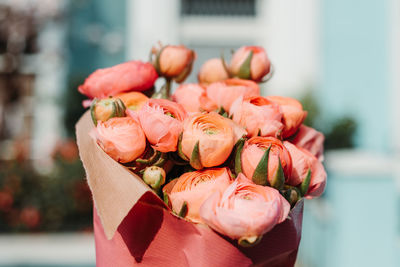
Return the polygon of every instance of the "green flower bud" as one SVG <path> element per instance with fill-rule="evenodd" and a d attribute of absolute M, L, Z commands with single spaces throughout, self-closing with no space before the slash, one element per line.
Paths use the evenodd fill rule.
<path fill-rule="evenodd" d="M 159 190 L 161 186 L 165 183 L 166 174 L 163 168 L 156 166 L 150 166 L 145 169 L 143 175 L 143 181 L 155 190 Z"/>
<path fill-rule="evenodd" d="M 125 115 L 125 106 L 121 100 L 117 98 L 108 98 L 104 99 L 100 99 L 102 100 L 94 99 L 92 104 L 90 108 L 91 112 L 92 119 L 95 125 L 97 125 L 97 122 L 100 121 L 104 122 L 111 118 L 116 117 L 124 117 Z"/>

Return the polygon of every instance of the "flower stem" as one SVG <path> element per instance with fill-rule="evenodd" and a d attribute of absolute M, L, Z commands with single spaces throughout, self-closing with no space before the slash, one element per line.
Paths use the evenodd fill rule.
<path fill-rule="evenodd" d="M 166 98 L 169 99 L 170 97 L 171 86 L 172 82 L 171 84 L 171 79 L 169 78 L 165 78 L 166 81 L 165 86 L 165 90 Z"/>

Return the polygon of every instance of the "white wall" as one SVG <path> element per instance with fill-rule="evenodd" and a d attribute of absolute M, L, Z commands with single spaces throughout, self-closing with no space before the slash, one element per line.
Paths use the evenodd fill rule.
<path fill-rule="evenodd" d="M 127 0 L 127 7 L 127 59 L 139 59 L 147 61 L 151 47 L 159 41 L 161 41 L 166 44 L 170 43 L 171 44 L 179 43 L 178 35 L 179 17 L 179 0 L 145 0 Z"/>
<path fill-rule="evenodd" d="M 318 81 L 319 35 L 318 19 L 319 13 L 319 0 L 257 0 L 257 18 L 201 16 L 180 18 L 180 1 L 149 0 L 145 1 L 133 0 L 128 2 L 127 12 L 128 12 L 127 33 L 128 58 L 134 58 L 147 59 L 150 47 L 159 40 L 165 43 L 176 43 L 206 45 L 221 47 L 221 45 L 230 45 L 254 44 L 264 46 L 273 62 L 276 72 L 274 77 L 267 87 L 270 94 L 293 95 L 298 95 L 304 88 L 315 85 Z"/>

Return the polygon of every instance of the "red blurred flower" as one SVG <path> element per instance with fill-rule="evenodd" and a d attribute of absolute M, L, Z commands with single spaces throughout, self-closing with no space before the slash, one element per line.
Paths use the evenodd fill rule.
<path fill-rule="evenodd" d="M 19 218 L 21 222 L 22 223 L 28 227 L 28 228 L 33 229 L 38 227 L 40 223 L 40 216 L 41 218 L 39 211 L 34 207 L 24 207 L 20 213 Z"/>
<path fill-rule="evenodd" d="M 0 191 L 0 211 L 7 212 L 8 212 L 11 210 L 14 200 L 14 199 L 11 193 L 6 191 Z"/>
<path fill-rule="evenodd" d="M 59 141 L 55 148 L 53 154 L 55 156 L 59 155 L 64 160 L 68 162 L 72 162 L 78 159 L 79 154 L 78 153 L 78 149 L 76 144 L 75 141 L 71 140 L 69 140 Z"/>

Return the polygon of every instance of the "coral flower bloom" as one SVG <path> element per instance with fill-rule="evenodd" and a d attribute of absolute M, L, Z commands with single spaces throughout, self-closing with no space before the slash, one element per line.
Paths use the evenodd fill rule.
<path fill-rule="evenodd" d="M 254 184 L 241 173 L 236 179 L 223 193 L 217 192 L 209 197 L 200 208 L 200 216 L 209 226 L 218 232 L 233 239 L 249 239 L 260 236 L 269 231 L 277 224 L 281 223 L 286 219 L 290 210 L 290 204 L 280 195 L 279 191 L 273 188 Z"/>
<path fill-rule="evenodd" d="M 271 101 L 278 104 L 281 108 L 281 112 L 283 113 L 283 122 L 285 126 L 282 133 L 282 137 L 285 138 L 292 136 L 296 132 L 307 116 L 307 112 L 303 110 L 302 104 L 297 100 L 293 98 L 280 96 L 267 96 L 266 98 Z"/>
<path fill-rule="evenodd" d="M 189 159 L 193 157 L 193 152 L 197 144 L 198 146 L 198 157 L 202 167 L 213 167 L 224 163 L 229 156 L 235 144 L 235 132 L 229 120 L 216 113 L 197 114 L 191 117 L 185 122 L 182 138 L 182 151 Z"/>
<path fill-rule="evenodd" d="M 187 116 L 187 114 L 183 107 L 179 104 L 165 99 L 151 99 L 138 111 L 138 116 L 142 127 L 148 140 L 153 146 L 157 150 L 161 152 L 167 152 L 176 151 L 178 139 L 183 129 L 182 123 Z"/>
<path fill-rule="evenodd" d="M 172 99 L 176 102 L 182 105 L 188 113 L 193 113 L 200 112 L 202 108 L 201 101 L 202 98 L 205 94 L 205 89 L 201 86 L 198 84 L 181 84 L 176 90 L 172 96 Z"/>
<path fill-rule="evenodd" d="M 241 156 L 241 165 L 243 172 L 248 179 L 253 179 L 254 182 L 258 184 L 267 184 L 267 180 L 271 184 L 277 183 L 273 180 L 277 178 L 281 167 L 284 175 L 287 181 L 292 170 L 292 161 L 288 151 L 280 140 L 273 137 L 257 137 L 259 136 L 251 138 L 245 142 Z M 254 175 L 257 167 L 269 148 L 269 152 L 266 163 L 268 163 L 263 173 L 257 173 L 258 177 L 258 181 L 261 177 L 264 182 L 255 181 Z"/>
<path fill-rule="evenodd" d="M 306 125 L 301 125 L 293 140 L 291 142 L 295 145 L 299 147 L 303 148 L 307 150 L 321 161 L 323 161 L 324 157 L 323 155 L 324 147 L 323 148 L 325 138 L 323 134 L 320 132 L 310 127 L 304 126 Z"/>
<path fill-rule="evenodd" d="M 281 121 L 282 119 L 282 114 L 278 105 L 270 101 L 263 97 L 259 96 L 255 96 L 244 100 L 240 98 L 235 101 L 232 105 L 229 113 L 233 116 L 232 120 L 245 127 L 250 137 L 256 136 L 259 134 L 262 136 L 270 136 L 277 137 L 281 132 L 284 126 Z"/>
<path fill-rule="evenodd" d="M 177 213 L 181 211 L 184 202 L 186 202 L 188 212 L 185 217 L 185 218 L 195 222 L 202 222 L 202 221 L 199 215 L 199 210 L 204 201 L 213 193 L 217 191 L 222 192 L 228 187 L 231 181 L 231 178 L 227 168 L 212 168 L 199 171 L 189 172 L 185 173 L 178 178 L 172 181 L 164 187 L 164 193 L 168 194 L 169 199 L 171 203 L 173 211 Z"/>
<path fill-rule="evenodd" d="M 252 81 L 234 78 L 219 82 L 213 83 L 206 87 L 206 95 L 215 105 L 219 107 L 224 107 L 225 111 L 229 111 L 233 102 L 241 97 L 244 99 L 254 96 L 260 96 L 260 88 L 256 83 Z"/>
<path fill-rule="evenodd" d="M 151 88 L 158 77 L 158 75 L 155 69 L 151 63 L 144 63 L 140 61 L 129 61 L 109 68 L 99 69 L 90 75 L 85 81 L 83 85 L 79 86 L 78 91 L 90 98 L 97 98 L 101 99 L 110 96 L 114 96 L 122 92 L 135 91 L 143 91 Z"/>
<path fill-rule="evenodd" d="M 136 159 L 144 152 L 146 145 L 146 139 L 143 131 L 138 121 L 130 117 L 116 117 L 106 121 L 106 122 L 99 121 L 96 128 L 95 128 L 89 133 L 97 142 L 102 149 L 111 157 L 115 160 L 122 163 L 130 162 Z"/>
<path fill-rule="evenodd" d="M 305 195 L 306 197 L 311 198 L 320 196 L 323 192 L 325 188 L 326 184 L 327 175 L 323 166 L 321 162 L 313 155 L 305 149 L 298 147 L 291 143 L 285 140 L 284 145 L 288 150 L 291 156 L 293 164 L 293 168 L 288 184 L 296 186 L 303 182 L 307 175 L 310 170 L 311 176 L 309 187 Z"/>
<path fill-rule="evenodd" d="M 263 47 L 255 46 L 243 46 L 236 51 L 233 55 L 230 66 L 230 71 L 234 76 L 239 77 L 245 79 L 249 79 L 258 82 L 260 82 L 264 76 L 271 72 L 271 64 L 269 59 Z M 249 62 L 246 62 L 247 58 L 248 60 L 251 52 L 252 54 Z"/>

